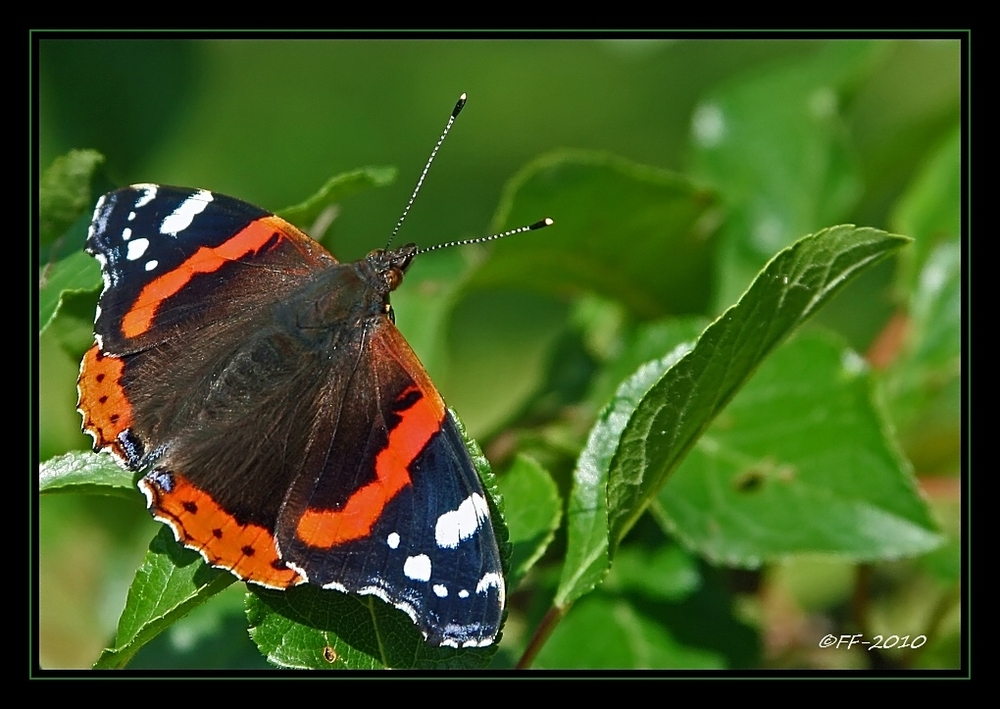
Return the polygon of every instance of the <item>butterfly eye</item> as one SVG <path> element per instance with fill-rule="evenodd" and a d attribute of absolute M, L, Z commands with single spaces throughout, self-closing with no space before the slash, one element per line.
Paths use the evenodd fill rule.
<path fill-rule="evenodd" d="M 403 277 L 403 272 L 397 267 L 394 266 L 385 271 L 385 278 L 389 291 L 394 291 L 402 283 Z"/>

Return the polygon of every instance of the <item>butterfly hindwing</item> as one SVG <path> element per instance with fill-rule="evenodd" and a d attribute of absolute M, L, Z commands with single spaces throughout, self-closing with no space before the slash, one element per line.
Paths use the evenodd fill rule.
<path fill-rule="evenodd" d="M 372 330 L 342 398 L 342 410 L 350 412 L 350 421 L 323 419 L 328 429 L 315 439 L 328 443 L 311 454 L 324 465 L 308 462 L 287 497 L 278 526 L 277 541 L 283 557 L 315 584 L 356 593 L 377 595 L 408 613 L 433 643 L 457 646 L 489 644 L 499 628 L 505 592 L 500 560 L 486 496 L 460 433 L 435 388 L 405 341 L 388 318 L 382 318 Z"/>

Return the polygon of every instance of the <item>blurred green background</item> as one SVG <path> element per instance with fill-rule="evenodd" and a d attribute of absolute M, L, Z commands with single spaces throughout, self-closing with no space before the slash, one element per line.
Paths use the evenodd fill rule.
<path fill-rule="evenodd" d="M 275 210 L 304 200 L 332 175 L 364 166 L 397 166 L 396 183 L 345 200 L 325 243 L 342 260 L 355 259 L 384 244 L 459 93 L 468 92 L 468 101 L 396 243 L 414 241 L 423 246 L 487 234 L 494 225 L 502 190 L 512 175 L 539 155 L 562 148 L 604 151 L 643 164 L 687 174 L 718 190 L 732 209 L 725 230 L 751 223 L 754 199 L 729 186 L 754 181 L 776 185 L 808 179 L 809 167 L 829 154 L 811 154 L 801 135 L 778 135 L 754 147 L 757 157 L 737 165 L 712 153 L 713 107 L 733 105 L 758 112 L 760 124 L 783 125 L 772 116 L 783 108 L 768 84 L 783 72 L 821 72 L 830 89 L 812 93 L 814 111 L 835 122 L 836 160 L 850 166 L 846 179 L 810 185 L 817 204 L 792 208 L 778 236 L 744 244 L 724 239 L 720 251 L 757 250 L 751 259 L 719 258 L 714 275 L 703 284 L 710 316 L 734 301 L 766 258 L 797 237 L 831 224 L 846 222 L 899 230 L 899 200 L 958 127 L 961 89 L 959 41 L 922 40 L 856 42 L 792 40 L 297 40 L 41 39 L 39 47 L 39 159 L 42 170 L 72 148 L 93 148 L 106 155 L 105 173 L 112 183 L 152 182 L 209 188 Z M 41 500 L 40 656 L 43 667 L 88 667 L 113 633 L 129 581 L 155 529 L 138 494 L 126 499 L 55 495 Z M 492 390 L 519 390 L 519 370 L 505 370 L 503 353 L 484 359 L 465 377 L 406 319 L 406 294 L 395 301 L 398 322 L 441 387 L 482 442 L 503 441 L 504 428 L 524 411 L 523 398 L 497 404 Z M 48 331 L 40 338 L 40 458 L 90 446 L 75 409 L 76 362 Z M 866 351 L 891 316 L 894 269 L 886 267 L 830 306 L 821 317 L 860 351 Z M 523 308 L 538 308 L 538 327 L 553 331 L 548 339 L 525 335 L 525 347 L 558 348 L 556 325 L 569 317 L 559 301 L 530 299 Z M 460 271 L 463 256 L 458 250 L 418 259 L 411 277 L 417 284 L 432 273 Z M 935 472 L 957 475 L 954 423 L 942 457 L 936 448 Z M 794 580 L 782 586 L 804 592 L 793 614 L 815 602 L 816 582 L 794 583 L 796 569 L 782 570 Z M 504 306 L 471 314 L 503 330 Z M 954 515 L 954 487 L 944 487 L 945 507 Z M 789 176 L 780 174 L 791 161 L 801 168 Z M 543 231 L 514 239 L 545 239 Z M 613 247 L 626 253 L 631 245 L 624 240 Z M 245 662 L 260 662 L 250 647 Z M 809 570 L 804 578 L 828 578 Z"/>

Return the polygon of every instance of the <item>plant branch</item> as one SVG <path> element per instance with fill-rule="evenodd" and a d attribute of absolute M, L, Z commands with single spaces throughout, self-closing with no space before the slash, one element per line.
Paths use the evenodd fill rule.
<path fill-rule="evenodd" d="M 515 669 L 529 669 L 538 653 L 549 637 L 557 624 L 570 608 L 571 604 L 562 607 L 554 606 L 548 611 L 536 630 L 518 663 Z"/>

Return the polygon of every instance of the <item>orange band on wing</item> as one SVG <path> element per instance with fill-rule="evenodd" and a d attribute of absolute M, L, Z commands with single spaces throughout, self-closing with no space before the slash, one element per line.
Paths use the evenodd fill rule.
<path fill-rule="evenodd" d="M 133 414 L 132 407 L 123 389 L 120 381 L 125 364 L 124 360 L 101 352 L 96 343 L 84 354 L 78 383 L 79 391 L 79 407 L 84 416 L 83 429 L 93 436 L 96 450 L 110 448 L 120 459 L 125 460 L 127 455 L 118 442 L 118 435 L 133 425 Z"/>
<path fill-rule="evenodd" d="M 242 579 L 273 588 L 287 588 L 305 581 L 295 570 L 286 567 L 279 557 L 272 532 L 261 526 L 253 524 L 241 524 L 230 514 L 220 507 L 210 495 L 198 488 L 181 475 L 173 474 L 173 486 L 168 492 L 149 477 L 141 479 L 140 484 L 149 497 L 151 510 L 156 518 L 170 525 L 181 543 L 185 546 L 199 551 L 211 565 L 229 569 Z"/>
<path fill-rule="evenodd" d="M 122 334 L 128 338 L 136 337 L 148 331 L 161 304 L 184 288 L 196 275 L 216 271 L 227 263 L 236 260 L 263 247 L 276 233 L 281 234 L 288 229 L 288 223 L 277 217 L 272 216 L 255 220 L 229 239 L 216 247 L 201 247 L 190 257 L 176 268 L 165 273 L 145 286 L 122 321 Z"/>
<path fill-rule="evenodd" d="M 297 536 L 304 543 L 315 548 L 327 548 L 367 536 L 389 502 L 410 482 L 409 466 L 440 428 L 446 412 L 439 396 L 427 396 L 413 385 L 400 394 L 400 400 L 417 391 L 421 396 L 412 406 L 398 413 L 401 419 L 398 425 L 390 431 L 386 448 L 379 453 L 375 462 L 376 480 L 356 491 L 340 511 L 307 509 L 298 523 Z"/>

